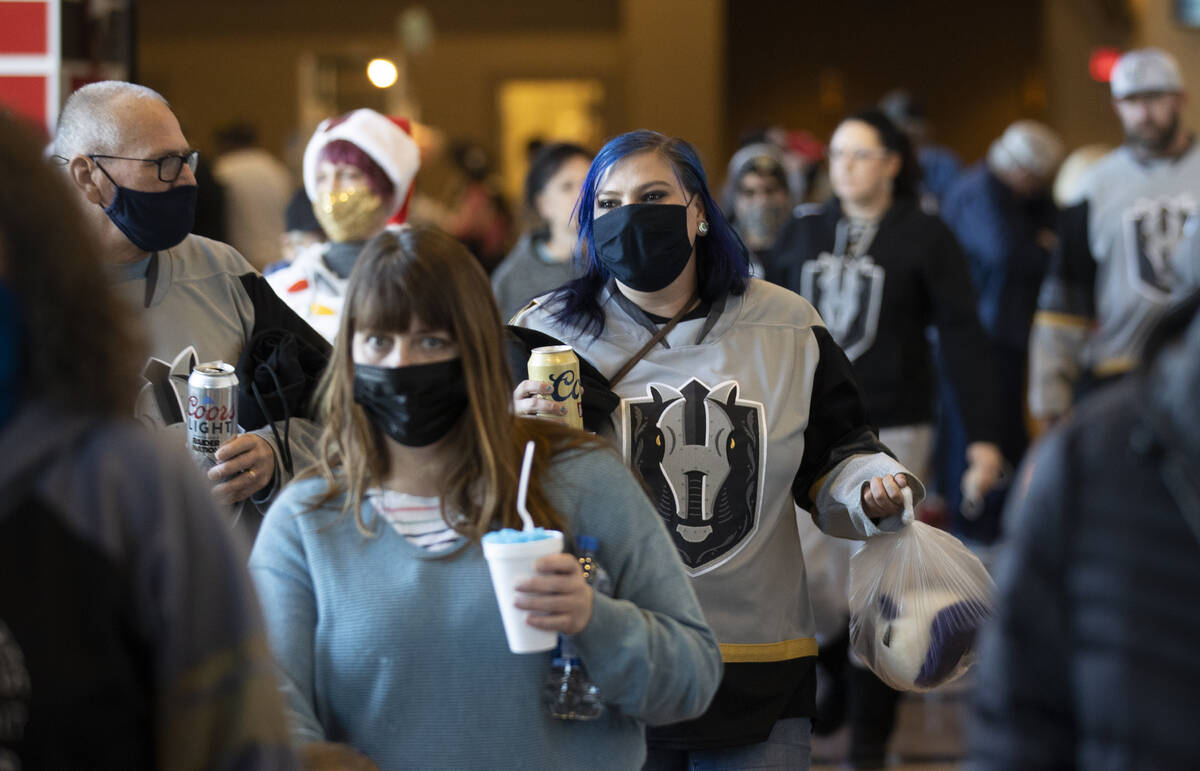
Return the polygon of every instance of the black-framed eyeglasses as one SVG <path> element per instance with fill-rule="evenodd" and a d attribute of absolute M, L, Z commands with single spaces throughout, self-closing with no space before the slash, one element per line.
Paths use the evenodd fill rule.
<path fill-rule="evenodd" d="M 86 156 L 92 160 L 101 159 L 115 159 L 137 161 L 156 164 L 158 168 L 158 179 L 163 182 L 174 182 L 179 176 L 185 163 L 194 172 L 198 166 L 199 152 L 193 150 L 182 154 L 171 154 L 156 158 L 138 158 L 99 154 L 90 154 Z"/>

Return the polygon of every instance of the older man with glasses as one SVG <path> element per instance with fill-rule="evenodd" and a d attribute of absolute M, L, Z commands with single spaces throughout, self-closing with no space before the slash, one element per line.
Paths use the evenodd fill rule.
<path fill-rule="evenodd" d="M 282 302 L 249 263 L 229 245 L 190 234 L 195 214 L 197 151 L 188 143 L 167 101 L 155 91 L 130 83 L 110 81 L 87 85 L 72 94 L 59 117 L 53 147 L 55 160 L 63 166 L 108 264 L 107 269 L 117 293 L 141 311 L 153 356 L 145 371 L 149 382 L 136 406 L 140 419 L 179 430 L 181 443 L 187 377 L 194 365 L 214 359 L 236 364 L 257 334 L 268 330 L 288 332 L 324 354 L 329 346 Z M 317 431 L 307 420 L 290 421 L 290 439 L 283 439 L 270 423 L 229 440 L 216 452 L 216 465 L 207 470 L 217 501 L 234 506 L 251 534 L 257 531 L 258 515 L 241 517 L 254 503 L 264 507 L 295 467 L 309 458 Z"/>

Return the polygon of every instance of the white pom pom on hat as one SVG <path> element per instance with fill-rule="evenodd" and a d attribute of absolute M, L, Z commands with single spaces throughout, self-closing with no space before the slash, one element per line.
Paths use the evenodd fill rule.
<path fill-rule="evenodd" d="M 321 150 L 330 142 L 342 140 L 352 143 L 368 155 L 384 172 L 392 182 L 394 191 L 390 212 L 393 216 L 404 207 L 411 191 L 413 181 L 421 164 L 418 145 L 407 130 L 398 122 L 371 109 L 362 108 L 321 122 L 306 147 L 303 162 L 303 176 L 306 193 L 312 202 L 317 198 L 316 172 Z"/>

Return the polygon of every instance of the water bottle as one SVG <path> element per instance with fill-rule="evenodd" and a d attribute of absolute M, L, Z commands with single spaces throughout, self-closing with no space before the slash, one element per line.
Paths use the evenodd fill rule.
<path fill-rule="evenodd" d="M 604 708 L 597 686 L 592 683 L 580 658 L 572 635 L 559 635 L 559 642 L 543 690 L 545 702 L 552 717 L 567 720 L 592 720 L 602 716 Z M 611 594 L 611 582 L 607 574 L 596 560 L 595 555 L 598 545 L 597 539 L 591 536 L 581 535 L 576 540 L 578 557 L 586 579 L 596 593 Z"/>

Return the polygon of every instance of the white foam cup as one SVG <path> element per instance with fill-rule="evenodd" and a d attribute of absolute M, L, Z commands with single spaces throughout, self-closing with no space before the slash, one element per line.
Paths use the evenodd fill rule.
<path fill-rule="evenodd" d="M 525 622 L 531 611 L 519 609 L 514 604 L 517 598 L 516 586 L 535 576 L 534 564 L 541 557 L 563 552 L 563 537 L 561 531 L 545 530 L 547 537 L 536 540 L 512 543 L 497 542 L 489 537 L 496 534 L 490 533 L 483 537 L 482 548 L 491 576 L 508 643 L 511 651 L 517 654 L 551 651 L 557 644 L 557 632 L 538 629 Z"/>

